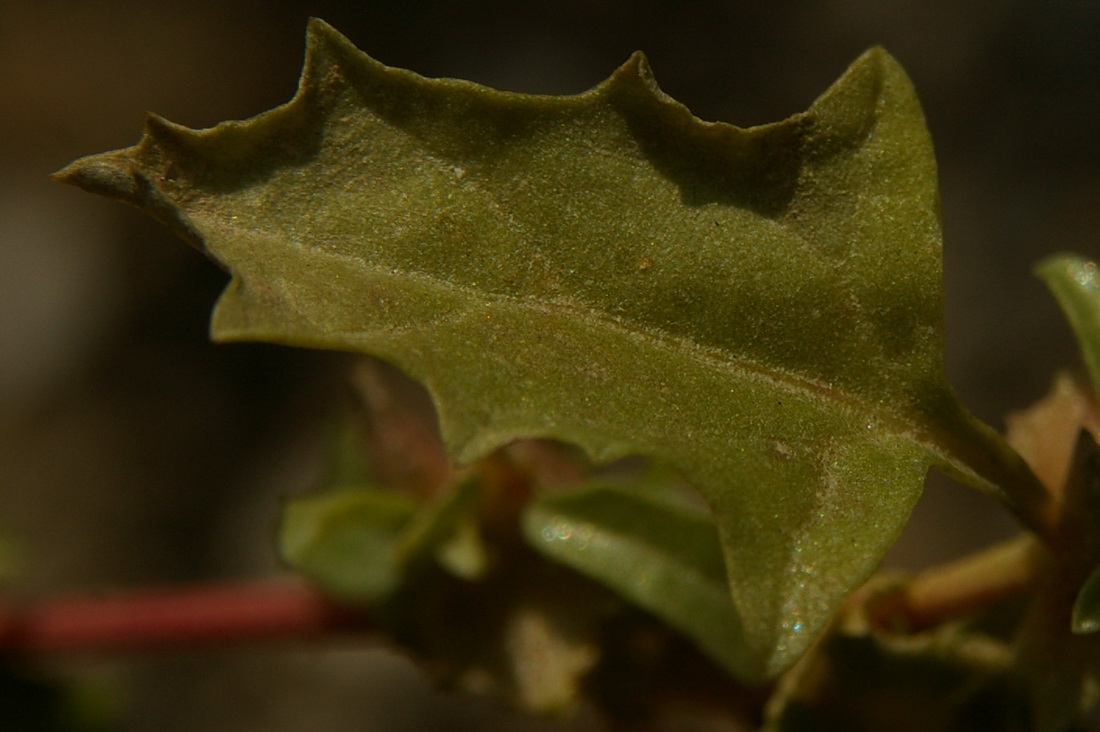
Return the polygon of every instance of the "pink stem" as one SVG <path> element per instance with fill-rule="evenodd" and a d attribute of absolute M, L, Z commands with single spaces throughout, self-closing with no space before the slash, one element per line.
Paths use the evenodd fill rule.
<path fill-rule="evenodd" d="M 0 606 L 0 652 L 36 655 L 93 652 L 146 651 L 244 642 L 288 637 L 301 638 L 318 637 L 336 630 L 366 627 L 366 615 L 335 604 L 305 584 L 281 582 L 162 589 L 107 596 L 48 600 L 19 606 Z"/>

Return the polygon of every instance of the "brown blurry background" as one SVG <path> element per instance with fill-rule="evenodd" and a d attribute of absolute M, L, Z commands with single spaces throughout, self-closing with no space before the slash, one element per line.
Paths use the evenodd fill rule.
<path fill-rule="evenodd" d="M 387 1 L 56 2 L 5 0 L 0 8 L 0 527 L 20 540 L 23 573 L 9 592 L 32 595 L 275 574 L 270 542 L 279 495 L 308 489 L 317 472 L 318 436 L 341 357 L 259 345 L 208 345 L 206 316 L 225 279 L 216 268 L 135 211 L 49 182 L 47 175 L 75 157 L 133 144 L 146 109 L 195 128 L 250 116 L 289 99 L 295 89 L 307 17 L 323 17 L 381 61 L 432 76 L 463 77 L 508 90 L 574 94 L 595 85 L 637 48 L 646 51 L 662 88 L 702 117 L 747 125 L 776 120 L 803 109 L 867 46 L 881 43 L 906 66 L 922 98 L 939 153 L 946 236 L 947 363 L 951 380 L 973 411 L 1000 428 L 1003 414 L 1041 396 L 1054 369 L 1075 363 L 1073 342 L 1050 298 L 1028 271 L 1037 258 L 1062 249 L 1100 257 L 1100 2 L 1080 0 L 927 0 L 917 3 L 871 0 L 663 2 L 656 0 L 560 0 L 555 3 Z M 432 693 L 413 667 L 382 652 L 345 646 L 230 650 L 128 660 L 81 660 L 57 666 L 111 687 L 123 705 L 123 730 L 427 730 L 560 729 L 560 724 L 516 720 L 490 703 Z M 1001 509 L 981 497 L 935 478 L 890 563 L 911 567 L 951 557 L 1012 530 Z"/>

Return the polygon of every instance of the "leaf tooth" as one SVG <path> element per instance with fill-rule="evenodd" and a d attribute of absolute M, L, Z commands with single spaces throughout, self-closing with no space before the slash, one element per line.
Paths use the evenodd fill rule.
<path fill-rule="evenodd" d="M 356 71 L 380 78 L 400 71 L 388 67 L 354 46 L 350 40 L 326 22 L 318 18 L 311 18 L 307 26 L 305 59 L 298 92 L 299 97 L 314 87 L 322 87 L 330 81 L 333 69 L 338 69 L 342 72 Z"/>
<path fill-rule="evenodd" d="M 166 162 L 171 156 L 166 154 L 173 148 L 185 148 L 196 134 L 193 130 L 171 122 L 151 112 L 145 114 L 143 137 L 137 145 L 127 148 L 80 158 L 51 176 L 55 181 L 76 186 L 88 191 L 140 207 L 145 204 L 147 191 L 150 185 L 148 175 L 157 162 Z M 160 178 L 170 177 L 166 167 L 161 173 Z"/>
<path fill-rule="evenodd" d="M 144 130 L 146 138 L 153 140 L 163 145 L 184 146 L 196 138 L 198 133 L 192 129 L 169 120 L 155 113 L 147 112 L 144 121 Z"/>
<path fill-rule="evenodd" d="M 151 113 L 147 113 L 145 121 L 145 131 L 142 140 L 132 147 L 81 158 L 52 175 L 52 179 L 140 208 L 170 228 L 179 236 L 197 248 L 202 249 L 202 238 L 173 193 L 176 177 L 182 175 L 183 163 L 200 156 L 195 147 L 200 140 L 200 133 Z"/>
<path fill-rule="evenodd" d="M 125 164 L 129 156 L 129 149 L 82 157 L 51 175 L 52 179 L 58 182 L 76 186 L 84 190 L 135 205 L 139 205 L 137 193 L 138 184 L 129 165 Z"/>
<path fill-rule="evenodd" d="M 680 125 L 702 122 L 691 113 L 687 107 L 664 92 L 659 86 L 646 56 L 640 51 L 636 51 L 604 82 L 588 93 L 597 98 L 604 98 L 618 104 L 625 114 L 640 118 L 648 114 L 656 114 L 667 120 L 675 119 Z"/>
<path fill-rule="evenodd" d="M 657 84 L 652 68 L 645 54 L 641 51 L 635 51 L 621 66 L 612 73 L 608 79 L 596 87 L 593 91 L 597 93 L 609 94 L 613 91 L 620 88 L 640 88 L 653 95 L 667 97 Z"/>

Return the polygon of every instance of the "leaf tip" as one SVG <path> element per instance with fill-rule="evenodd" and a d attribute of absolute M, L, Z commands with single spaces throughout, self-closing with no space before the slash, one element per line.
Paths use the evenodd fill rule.
<path fill-rule="evenodd" d="M 57 182 L 78 187 L 88 192 L 131 203 L 137 199 L 138 187 L 128 164 L 128 149 L 82 157 L 50 175 L 51 179 Z"/>
<path fill-rule="evenodd" d="M 324 20 L 314 17 L 307 24 L 305 58 L 296 96 L 287 106 L 292 106 L 297 101 L 331 87 L 337 88 L 351 79 L 365 75 L 376 83 L 381 76 L 393 70 L 359 49 L 345 36 Z"/>
<path fill-rule="evenodd" d="M 307 21 L 307 38 L 322 37 L 328 34 L 334 34 L 339 35 L 338 31 L 331 25 L 319 17 L 311 16 Z"/>
<path fill-rule="evenodd" d="M 862 71 L 878 76 L 900 73 L 904 76 L 904 70 L 900 63 L 881 45 L 876 44 L 868 48 L 856 58 L 849 67 L 848 71 Z"/>
<path fill-rule="evenodd" d="M 923 126 L 923 116 L 912 83 L 900 63 L 881 46 L 875 45 L 863 52 L 845 71 L 811 106 L 809 112 L 820 118 L 831 117 L 848 127 L 854 123 L 869 129 L 882 114 L 911 116 L 915 113 Z"/>
<path fill-rule="evenodd" d="M 161 116 L 151 112 L 147 112 L 144 119 L 144 136 L 142 144 L 149 140 L 161 145 L 168 144 L 177 147 L 184 146 L 200 134 L 195 130 L 173 122 Z"/>
<path fill-rule="evenodd" d="M 1035 273 L 1045 284 L 1058 303 L 1075 335 L 1095 393 L 1100 394 L 1100 267 L 1092 260 L 1074 254 L 1060 253 L 1043 259 L 1035 267 Z"/>
<path fill-rule="evenodd" d="M 644 52 L 640 50 L 634 51 L 623 65 L 623 68 L 628 68 L 635 72 L 641 76 L 652 76 L 652 70 L 647 57 Z"/>
<path fill-rule="evenodd" d="M 880 44 L 874 44 L 865 50 L 857 59 L 855 63 L 872 63 L 878 65 L 891 62 L 896 63 L 891 54 Z"/>
<path fill-rule="evenodd" d="M 617 69 L 610 76 L 598 89 L 609 91 L 626 88 L 641 89 L 650 94 L 659 98 L 668 98 L 659 88 L 647 57 L 641 50 L 632 53 L 628 59 Z"/>
<path fill-rule="evenodd" d="M 1047 256 L 1040 260 L 1033 268 L 1034 274 L 1049 285 L 1053 279 L 1064 276 L 1068 276 L 1076 280 L 1093 278 L 1081 276 L 1095 274 L 1097 268 L 1095 263 L 1079 255 L 1064 252 Z"/>
<path fill-rule="evenodd" d="M 349 39 L 324 20 L 312 16 L 307 23 L 306 38 L 307 58 L 322 47 L 334 47 L 344 50 L 350 49 L 360 53 L 354 46 Z"/>

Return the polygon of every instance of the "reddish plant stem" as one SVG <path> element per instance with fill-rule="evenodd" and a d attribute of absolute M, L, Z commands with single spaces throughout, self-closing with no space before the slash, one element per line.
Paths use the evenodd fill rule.
<path fill-rule="evenodd" d="M 161 589 L 98 597 L 57 599 L 0 607 L 0 652 L 34 656 L 88 652 L 152 651 L 275 639 L 316 637 L 338 630 L 367 627 L 366 615 L 332 603 L 310 587 L 300 583 L 275 582 Z"/>

